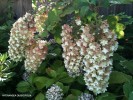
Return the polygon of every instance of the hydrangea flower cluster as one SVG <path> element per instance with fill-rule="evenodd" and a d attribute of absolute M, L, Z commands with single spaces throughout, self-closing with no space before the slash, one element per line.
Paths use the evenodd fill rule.
<path fill-rule="evenodd" d="M 107 22 L 108 21 L 103 21 L 100 26 L 98 33 L 93 32 L 93 31 L 90 26 L 82 26 L 82 28 L 81 28 L 83 32 L 81 36 L 81 39 L 77 42 L 79 47 L 81 47 L 80 54 L 85 57 L 83 59 L 84 66 L 85 64 L 83 71 L 84 69 L 84 79 L 86 83 L 88 89 L 92 91 L 96 94 L 103 93 L 105 92 L 107 87 L 108 87 L 108 82 L 112 67 L 113 60 L 111 58 L 113 55 L 114 51 L 116 51 L 118 47 L 118 42 L 115 40 L 117 40 L 116 35 L 113 31 L 109 30 L 109 26 Z"/>
<path fill-rule="evenodd" d="M 35 24 L 36 30 L 37 32 L 42 33 L 44 29 L 43 26 L 44 28 L 44 23 L 48 16 L 46 11 L 44 10 L 45 8 L 45 6 L 39 6 L 38 11 L 35 16 L 35 17 L 34 21 L 35 19 Z"/>
<path fill-rule="evenodd" d="M 82 93 L 78 98 L 78 100 L 94 100 L 93 95 L 86 93 Z"/>
<path fill-rule="evenodd" d="M 58 85 L 54 84 L 47 90 L 46 94 L 46 98 L 49 100 L 62 100 L 63 96 L 63 92 L 62 94 L 63 91 Z"/>
<path fill-rule="evenodd" d="M 42 62 L 42 60 L 44 60 L 46 56 L 48 48 L 47 50 L 47 42 L 43 40 L 40 40 L 36 41 L 32 39 L 33 40 L 30 40 L 29 44 L 29 48 L 26 49 L 25 54 L 25 59 L 26 57 L 25 64 L 24 65 L 27 72 L 31 72 L 35 73 L 37 69 L 40 65 Z"/>
<path fill-rule="evenodd" d="M 70 76 L 75 77 L 75 76 L 79 76 L 80 74 L 80 67 L 82 66 L 81 61 L 82 61 L 82 57 L 80 55 L 79 48 L 76 44 L 74 40 L 71 35 L 72 33 L 72 28 L 68 25 L 65 24 L 62 28 L 62 34 L 61 32 L 62 39 L 62 43 L 63 53 L 62 55 L 64 59 L 65 67 L 67 70 Z"/>
<path fill-rule="evenodd" d="M 55 3 L 59 0 L 51 0 L 49 1 L 45 0 L 40 2 L 39 1 L 37 2 L 41 4 L 38 5 L 38 9 L 37 12 L 35 16 L 35 24 L 37 32 L 42 33 L 44 30 L 44 23 L 48 17 L 48 12 L 53 8 L 55 8 L 53 7 L 57 4 Z"/>
<path fill-rule="evenodd" d="M 43 60 L 45 59 L 47 52 L 47 42 L 42 40 L 35 40 L 34 38 L 34 34 L 36 31 L 37 27 L 36 27 L 33 15 L 32 15 L 28 13 L 27 12 L 24 16 L 24 17 L 19 18 L 14 24 L 12 30 L 11 28 L 11 33 L 9 43 L 9 48 L 8 52 L 9 56 L 12 60 L 17 62 L 18 61 L 22 61 L 23 58 L 25 58 L 25 61 L 24 66 L 27 72 L 36 72 L 37 69 L 40 65 L 42 61 Z"/>
<path fill-rule="evenodd" d="M 62 47 L 64 52 L 63 55 L 65 66 L 69 73 L 79 72 L 78 73 L 81 71 L 78 69 L 82 69 L 84 72 L 84 79 L 88 89 L 96 94 L 103 93 L 105 92 L 107 87 L 108 87 L 108 82 L 112 67 L 112 65 L 113 61 L 111 57 L 113 56 L 114 51 L 116 51 L 118 47 L 117 37 L 115 33 L 111 30 L 110 31 L 109 26 L 106 20 L 102 22 L 101 21 L 100 27 L 96 29 L 99 31 L 95 31 L 95 27 L 90 27 L 89 25 L 81 26 L 81 28 L 82 32 L 80 36 L 81 38 L 77 40 L 75 45 L 75 41 L 71 40 L 74 38 L 69 34 L 73 31 L 72 30 L 68 25 L 63 26 L 62 37 Z M 79 70 L 74 70 L 75 66 L 75 62 L 73 61 L 83 62 L 85 66 L 81 67 L 77 66 L 75 67 Z M 69 56 L 69 54 L 74 55 L 74 56 Z M 76 59 L 74 60 L 70 60 L 74 58 L 73 57 Z M 72 67 L 71 63 L 72 63 L 74 67 Z M 76 54 L 77 57 L 75 57 Z M 80 65 L 80 63 L 77 64 Z M 79 58 L 81 59 L 78 59 Z"/>
<path fill-rule="evenodd" d="M 24 51 L 27 44 L 27 41 L 31 38 L 33 38 L 33 31 L 35 30 L 31 30 L 34 28 L 34 24 L 33 17 L 31 14 L 27 13 L 26 13 L 24 17 L 19 18 L 13 25 L 13 29 L 12 27 L 9 41 L 9 45 L 8 49 L 9 48 L 8 52 L 9 56 L 11 59 L 12 60 L 18 62 L 16 61 L 21 61 L 24 56 Z"/>

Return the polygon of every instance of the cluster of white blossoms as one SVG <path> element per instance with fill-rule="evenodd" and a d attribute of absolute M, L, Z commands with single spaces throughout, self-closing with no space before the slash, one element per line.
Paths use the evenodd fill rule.
<path fill-rule="evenodd" d="M 48 12 L 52 9 L 53 9 L 53 8 L 58 0 L 49 0 L 51 1 L 44 0 L 43 2 L 42 0 L 42 4 L 41 2 L 36 13 L 35 17 L 34 21 L 35 19 L 35 25 L 37 32 L 42 33 L 44 30 L 44 26 L 45 26 L 44 22 L 47 20 L 48 16 Z"/>
<path fill-rule="evenodd" d="M 62 26 L 62 34 L 61 32 L 62 39 L 62 43 L 63 53 L 62 55 L 64 59 L 65 67 L 67 70 L 69 75 L 73 77 L 81 75 L 80 74 L 80 68 L 82 67 L 81 60 L 82 62 L 82 57 L 80 55 L 79 48 L 76 44 L 76 43 L 72 37 L 71 35 L 72 33 L 72 28 L 68 25 L 64 24 L 66 25 Z"/>
<path fill-rule="evenodd" d="M 44 28 L 43 28 L 45 24 L 44 23 L 45 21 L 48 17 L 47 12 L 43 9 L 45 9 L 45 6 L 41 6 L 39 7 L 34 19 L 35 20 L 35 24 L 36 30 L 37 32 L 42 33 L 44 30 Z"/>
<path fill-rule="evenodd" d="M 78 98 L 78 100 L 94 100 L 93 95 L 86 93 L 82 93 Z"/>
<path fill-rule="evenodd" d="M 81 38 L 77 43 L 78 46 L 81 47 L 80 52 L 81 55 L 84 56 L 83 60 L 84 66 L 85 64 L 83 71 L 84 69 L 84 79 L 88 89 L 96 94 L 103 93 L 107 90 L 109 77 L 111 72 L 113 60 L 111 58 L 113 55 L 114 51 L 116 51 L 118 47 L 117 37 L 115 33 L 109 29 L 109 26 L 106 20 L 102 22 L 99 29 L 98 30 L 99 33 L 97 33 L 91 29 L 91 27 L 87 25 L 86 26 L 82 26 L 81 29 L 82 31 Z"/>
<path fill-rule="evenodd" d="M 33 30 L 31 30 L 34 26 L 33 16 L 31 14 L 27 13 L 26 13 L 24 17 L 19 18 L 13 25 L 13 29 L 12 27 L 9 41 L 9 45 L 8 49 L 9 48 L 8 52 L 9 56 L 11 59 L 12 60 L 18 62 L 16 61 L 21 61 L 23 59 L 24 55 L 24 51 L 27 44 L 27 41 L 31 38 L 33 38 Z"/>
<path fill-rule="evenodd" d="M 63 91 L 58 85 L 54 84 L 47 90 L 46 95 L 47 100 L 62 100 L 63 98 Z"/>
<path fill-rule="evenodd" d="M 42 62 L 42 60 L 44 60 L 46 56 L 48 48 L 47 47 L 47 41 L 41 40 L 36 41 L 33 39 L 29 41 L 29 46 L 26 50 L 25 53 L 25 57 L 26 59 L 24 63 L 24 66 L 27 72 L 31 72 L 35 73 Z"/>
<path fill-rule="evenodd" d="M 61 34 L 62 38 L 62 41 L 63 55 L 65 66 L 70 75 L 72 73 L 80 74 L 80 69 L 84 71 L 84 78 L 86 85 L 89 90 L 94 92 L 96 94 L 103 93 L 107 90 L 109 77 L 111 72 L 113 62 L 112 58 L 114 51 L 116 51 L 118 47 L 117 36 L 113 31 L 109 29 L 109 26 L 106 20 L 102 22 L 101 23 L 97 29 L 99 31 L 95 31 L 96 28 L 94 27 L 88 26 L 90 25 L 81 26 L 82 33 L 80 35 L 80 39 L 76 40 L 76 43 L 74 40 L 72 36 L 71 37 L 72 32 L 72 28 L 70 26 L 66 25 L 63 26 L 63 30 Z M 81 66 L 81 62 L 83 62 L 84 66 Z M 79 24 L 80 23 L 76 24 L 79 25 Z"/>
<path fill-rule="evenodd" d="M 40 65 L 42 61 L 43 60 L 45 59 L 47 52 L 47 42 L 42 40 L 35 40 L 34 38 L 34 34 L 37 30 L 35 29 L 38 29 L 35 24 L 36 24 L 34 20 L 34 16 L 28 13 L 27 12 L 24 16 L 24 17 L 19 18 L 13 25 L 13 29 L 12 27 L 9 41 L 9 48 L 8 52 L 9 56 L 11 59 L 12 60 L 18 62 L 18 61 L 22 61 L 23 58 L 25 58 L 24 66 L 27 72 L 36 72 L 37 69 Z"/>

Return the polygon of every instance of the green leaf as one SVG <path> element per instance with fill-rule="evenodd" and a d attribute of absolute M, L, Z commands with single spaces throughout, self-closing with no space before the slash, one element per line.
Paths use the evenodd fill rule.
<path fill-rule="evenodd" d="M 80 2 L 87 3 L 87 4 L 90 3 L 90 0 L 79 0 Z M 97 1 L 95 0 L 91 0 L 91 2 Z"/>
<path fill-rule="evenodd" d="M 47 68 L 46 71 L 47 74 L 51 77 L 55 78 L 57 75 L 56 71 L 51 69 L 52 68 Z"/>
<path fill-rule="evenodd" d="M 47 61 L 44 62 L 43 61 L 37 71 L 37 73 L 45 74 L 46 67 L 47 63 Z"/>
<path fill-rule="evenodd" d="M 129 99 L 127 100 L 133 100 L 133 90 L 129 95 Z"/>
<path fill-rule="evenodd" d="M 49 11 L 48 16 L 48 21 L 51 25 L 52 24 L 59 21 L 60 19 L 59 15 L 58 14 L 55 10 L 55 9 L 51 11 Z"/>
<path fill-rule="evenodd" d="M 62 75 L 63 74 L 64 75 L 65 68 L 61 66 L 62 67 L 58 67 L 57 72 L 61 74 Z M 63 77 L 64 77 L 64 76 L 63 75 Z"/>
<path fill-rule="evenodd" d="M 108 22 L 111 24 L 113 21 L 115 23 L 119 21 L 119 16 L 113 16 L 111 15 L 107 17 Z"/>
<path fill-rule="evenodd" d="M 132 82 L 126 82 L 123 86 L 123 90 L 126 97 L 128 98 L 130 94 L 133 90 L 133 84 L 130 83 Z"/>
<path fill-rule="evenodd" d="M 116 24 L 118 23 L 119 19 L 119 17 L 117 16 L 113 16 L 111 15 L 107 17 L 107 18 L 110 28 L 114 30 L 115 28 L 116 30 Z"/>
<path fill-rule="evenodd" d="M 121 61 L 120 63 L 124 68 L 128 69 L 128 71 L 132 73 L 133 71 L 133 61 L 131 59 L 130 61 L 126 60 L 125 61 Z"/>
<path fill-rule="evenodd" d="M 92 18 L 92 16 L 87 16 L 88 23 L 89 22 L 91 22 Z"/>
<path fill-rule="evenodd" d="M 62 79 L 68 77 L 68 74 L 66 72 L 61 72 L 63 70 L 61 69 L 60 71 L 57 72 L 59 73 L 58 77 L 57 77 L 58 79 Z M 64 69 L 63 69 L 64 70 Z"/>
<path fill-rule="evenodd" d="M 71 93 L 76 96 L 82 95 L 81 94 L 82 92 L 76 89 L 71 89 Z"/>
<path fill-rule="evenodd" d="M 56 16 L 60 16 L 58 15 L 62 14 L 62 10 L 60 9 L 55 9 L 55 7 L 52 11 L 54 12 Z"/>
<path fill-rule="evenodd" d="M 55 25 L 55 23 L 52 23 L 47 26 L 47 31 L 50 31 L 54 29 Z"/>
<path fill-rule="evenodd" d="M 44 94 L 40 93 L 36 95 L 38 96 L 35 97 L 35 100 L 44 100 Z"/>
<path fill-rule="evenodd" d="M 59 68 L 59 70 L 61 66 L 62 67 L 63 62 L 60 60 L 55 60 L 53 64 L 51 65 L 54 70 L 55 68 L 55 70 Z M 61 52 L 61 49 L 58 49 L 58 48 L 54 50 L 56 53 L 59 52 Z M 63 71 L 62 69 L 61 71 Z"/>
<path fill-rule="evenodd" d="M 124 30 L 125 28 L 125 26 L 123 25 L 124 24 L 118 23 L 116 25 L 116 32 L 119 32 Z"/>
<path fill-rule="evenodd" d="M 29 75 L 31 76 L 28 77 L 28 82 L 31 84 L 33 84 L 34 79 L 36 76 L 37 75 L 33 73 Z"/>
<path fill-rule="evenodd" d="M 110 76 L 109 83 L 112 84 L 120 84 L 125 82 L 129 82 L 132 78 L 131 76 L 121 72 L 115 71 L 113 71 Z"/>
<path fill-rule="evenodd" d="M 75 96 L 71 94 L 67 96 L 65 100 L 77 100 L 79 99 Z"/>
<path fill-rule="evenodd" d="M 82 1 L 83 0 L 75 0 L 73 3 L 73 7 L 77 10 L 79 8 Z"/>
<path fill-rule="evenodd" d="M 58 55 L 62 54 L 61 53 L 61 48 L 56 48 L 55 50 L 54 48 L 54 53 L 56 53 Z M 59 42 L 58 40 L 58 42 L 56 41 L 58 44 Z"/>
<path fill-rule="evenodd" d="M 2 65 L 6 60 L 8 58 L 7 53 L 3 54 L 0 53 L 0 61 Z"/>
<path fill-rule="evenodd" d="M 120 31 L 116 33 L 118 34 L 117 35 L 118 39 L 120 39 L 124 38 L 125 33 L 123 32 L 125 31 Z"/>
<path fill-rule="evenodd" d="M 50 87 L 55 81 L 54 79 L 48 79 L 46 83 L 46 88 Z"/>
<path fill-rule="evenodd" d="M 62 42 L 61 37 L 59 36 L 54 36 L 55 41 L 59 44 L 63 43 Z"/>
<path fill-rule="evenodd" d="M 44 31 L 44 32 L 39 35 L 43 38 L 46 37 L 47 37 L 48 33 L 49 32 Z"/>
<path fill-rule="evenodd" d="M 82 85 L 85 85 L 85 82 L 83 76 L 78 76 L 76 80 L 76 81 Z"/>
<path fill-rule="evenodd" d="M 48 16 L 48 18 L 45 22 L 46 27 L 47 25 L 47 31 L 49 31 L 53 30 L 53 29 L 60 20 L 59 13 L 60 15 L 61 11 L 56 9 L 52 9 L 54 10 L 49 11 Z"/>
<path fill-rule="evenodd" d="M 126 60 L 124 59 L 126 58 L 124 58 L 120 55 L 118 53 L 114 53 L 113 60 L 122 61 Z"/>
<path fill-rule="evenodd" d="M 25 81 L 22 81 L 18 83 L 17 86 L 18 87 L 22 87 L 29 86 L 29 83 Z"/>
<path fill-rule="evenodd" d="M 117 32 L 118 39 L 120 39 L 124 37 L 124 31 L 123 31 L 125 28 L 124 24 L 118 23 L 116 23 L 115 28 L 116 34 Z"/>
<path fill-rule="evenodd" d="M 91 4 L 96 5 L 97 1 L 98 0 L 91 0 L 90 3 Z"/>
<path fill-rule="evenodd" d="M 105 93 L 100 95 L 95 99 L 98 100 L 116 100 L 116 96 L 114 94 L 110 93 Z"/>
<path fill-rule="evenodd" d="M 56 67 L 62 66 L 62 64 L 63 64 L 61 60 L 55 60 L 53 65 L 51 66 Z M 57 50 L 58 50 L 58 49 L 57 48 Z"/>
<path fill-rule="evenodd" d="M 110 3 L 109 5 L 109 0 L 98 0 L 99 4 L 98 2 L 99 6 L 105 7 L 109 7 Z"/>
<path fill-rule="evenodd" d="M 68 92 L 69 88 L 69 86 L 64 86 L 63 91 L 64 94 Z"/>
<path fill-rule="evenodd" d="M 74 8 L 72 7 L 67 7 L 69 8 L 65 9 L 61 15 L 61 17 L 65 17 L 64 16 L 72 13 L 73 11 L 74 13 Z"/>
<path fill-rule="evenodd" d="M 19 92 L 23 92 L 21 93 L 25 92 L 28 92 L 30 87 L 30 84 L 29 83 L 25 81 L 22 81 L 18 83 L 17 86 L 17 91 Z"/>
<path fill-rule="evenodd" d="M 82 17 L 84 17 L 87 13 L 89 11 L 89 7 L 87 6 L 83 6 L 82 8 L 81 6 L 80 15 Z"/>
<path fill-rule="evenodd" d="M 35 86 L 36 84 L 37 89 L 41 89 L 45 87 L 47 88 L 52 85 L 55 81 L 54 79 L 46 78 L 48 77 L 39 76 L 34 79 Z"/>
<path fill-rule="evenodd" d="M 56 86 L 57 85 L 63 90 L 64 89 L 64 85 L 60 82 L 56 82 Z"/>
<path fill-rule="evenodd" d="M 13 77 L 16 73 L 15 72 L 11 72 L 6 74 L 5 72 L 7 78 L 9 78 Z"/>
<path fill-rule="evenodd" d="M 48 78 L 46 77 L 41 76 L 39 77 L 40 76 L 34 78 L 34 82 L 37 88 L 37 89 L 41 89 L 45 87 L 48 80 Z"/>
<path fill-rule="evenodd" d="M 90 11 L 89 11 L 87 15 L 87 19 L 89 23 L 93 20 L 91 19 L 96 19 L 97 13 Z"/>
<path fill-rule="evenodd" d="M 74 78 L 68 77 L 58 80 L 63 83 L 72 83 L 74 80 Z"/>

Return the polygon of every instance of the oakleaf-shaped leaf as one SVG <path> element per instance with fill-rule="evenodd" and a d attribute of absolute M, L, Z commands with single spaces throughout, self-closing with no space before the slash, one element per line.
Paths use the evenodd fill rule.
<path fill-rule="evenodd" d="M 39 76 L 34 78 L 34 82 L 37 88 L 40 89 L 44 88 L 45 87 L 48 80 L 48 78 L 47 77 Z"/>
<path fill-rule="evenodd" d="M 17 86 L 17 91 L 19 92 L 23 92 L 21 93 L 25 92 L 28 92 L 30 87 L 30 84 L 29 83 L 25 81 L 22 81 L 18 83 Z"/>
<path fill-rule="evenodd" d="M 35 100 L 44 100 L 44 94 L 40 93 L 36 95 L 38 96 L 35 97 Z"/>
<path fill-rule="evenodd" d="M 121 72 L 115 71 L 113 71 L 110 76 L 109 83 L 112 84 L 120 84 L 125 82 L 129 82 L 132 78 L 132 76 L 126 74 Z"/>
<path fill-rule="evenodd" d="M 129 82 L 126 82 L 123 86 L 123 90 L 126 97 L 129 98 L 130 93 L 133 91 L 133 84 Z"/>

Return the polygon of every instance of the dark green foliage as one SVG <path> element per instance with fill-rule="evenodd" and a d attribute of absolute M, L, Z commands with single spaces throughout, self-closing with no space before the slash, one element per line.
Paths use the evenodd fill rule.
<path fill-rule="evenodd" d="M 12 2 L 9 0 L 8 3 L 8 5 L 6 9 L 7 9 L 5 13 L 4 12 L 3 16 L 0 16 L 0 50 L 1 54 L 2 52 L 6 52 L 8 48 L 9 43 L 8 45 L 8 43 L 10 32 L 12 25 L 14 22 L 13 15 L 12 6 Z"/>
<path fill-rule="evenodd" d="M 15 66 L 15 64 L 9 60 L 8 59 L 7 52 L 6 54 L 2 54 L 4 55 L 0 54 L 0 86 L 6 85 L 4 84 L 9 81 L 10 81 L 10 80 L 15 74 L 15 72 L 11 72 L 11 71 Z"/>
<path fill-rule="evenodd" d="M 35 100 L 44 100 L 44 98 L 45 98 L 43 93 L 40 93 L 36 95 Z"/>

